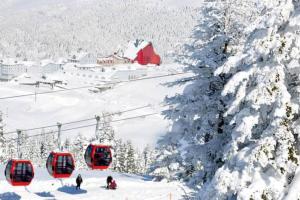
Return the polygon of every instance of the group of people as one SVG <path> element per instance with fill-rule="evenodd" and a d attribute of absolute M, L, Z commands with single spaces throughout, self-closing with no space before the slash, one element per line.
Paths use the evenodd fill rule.
<path fill-rule="evenodd" d="M 107 185 L 106 186 L 107 189 L 111 189 L 113 190 L 117 189 L 117 185 L 115 180 L 114 180 L 112 176 L 108 176 L 106 180 Z M 79 174 L 76 179 L 76 190 L 80 189 L 81 183 L 82 185 L 83 180 L 80 174 Z"/>

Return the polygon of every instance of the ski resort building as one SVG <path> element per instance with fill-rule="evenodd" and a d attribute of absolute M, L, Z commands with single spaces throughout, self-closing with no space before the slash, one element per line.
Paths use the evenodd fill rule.
<path fill-rule="evenodd" d="M 0 80 L 3 81 L 8 81 L 22 74 L 27 72 L 27 67 L 23 64 L 13 59 L 7 59 L 5 60 L 1 60 L 0 63 Z"/>
<path fill-rule="evenodd" d="M 51 60 L 43 60 L 39 62 L 27 61 L 18 61 L 14 59 L 7 59 L 0 61 L 0 80 L 3 81 L 8 81 L 25 73 L 33 75 L 39 75 L 53 73 L 63 68 L 61 63 L 57 63 Z"/>
<path fill-rule="evenodd" d="M 126 58 L 119 56 L 115 53 L 114 54 L 106 57 L 98 58 L 97 60 L 97 64 L 104 66 L 111 66 L 121 64 L 127 64 L 132 62 L 127 58 Z"/>
<path fill-rule="evenodd" d="M 62 69 L 62 63 L 57 63 L 51 60 L 42 60 L 40 64 L 42 74 L 46 74 L 53 73 L 61 69 Z"/>
<path fill-rule="evenodd" d="M 124 57 L 129 59 L 132 62 L 137 62 L 142 65 L 146 65 L 151 64 L 160 65 L 161 63 L 161 59 L 159 55 L 155 53 L 152 43 L 144 40 L 138 40 L 137 38 L 137 40 L 129 42 L 128 46 L 125 52 L 124 53 Z"/>
<path fill-rule="evenodd" d="M 73 53 L 67 60 L 67 62 L 71 63 L 88 64 L 95 64 L 97 60 L 97 58 L 93 55 L 91 53 L 83 52 L 75 52 L 77 53 Z"/>

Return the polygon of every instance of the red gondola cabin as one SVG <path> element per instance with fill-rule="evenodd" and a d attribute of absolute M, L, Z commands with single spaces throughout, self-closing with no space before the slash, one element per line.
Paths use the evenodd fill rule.
<path fill-rule="evenodd" d="M 111 147 L 106 145 L 96 145 L 90 144 L 87 148 L 84 155 L 85 161 L 90 168 L 94 170 L 95 169 L 103 170 L 107 169 L 110 165 L 112 161 L 112 158 Z"/>
<path fill-rule="evenodd" d="M 34 177 L 34 170 L 32 165 L 30 161 L 28 160 L 15 160 L 11 159 L 7 164 L 5 170 L 5 176 L 7 180 L 11 185 L 16 186 L 28 186 L 31 182 Z"/>
<path fill-rule="evenodd" d="M 72 154 L 68 153 L 56 152 L 51 152 L 47 160 L 46 167 L 50 175 L 54 177 L 55 178 L 69 178 L 72 174 L 72 173 L 75 168 L 74 160 Z"/>

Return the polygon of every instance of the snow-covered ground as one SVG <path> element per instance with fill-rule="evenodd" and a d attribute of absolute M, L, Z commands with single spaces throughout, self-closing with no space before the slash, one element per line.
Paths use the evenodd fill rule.
<path fill-rule="evenodd" d="M 171 96 L 181 92 L 184 86 L 169 87 L 163 84 L 177 80 L 178 78 L 193 76 L 190 74 L 180 75 L 118 84 L 113 89 L 100 93 L 93 93 L 85 89 L 54 93 L 11 99 L 0 100 L 0 110 L 4 113 L 5 132 L 15 131 L 17 129 L 25 129 L 50 125 L 54 125 L 58 122 L 62 123 L 84 119 L 91 118 L 104 112 L 116 112 L 133 108 L 140 107 L 151 104 L 151 106 L 146 108 L 133 111 L 114 117 L 113 120 L 153 113 L 159 113 L 149 117 L 117 122 L 112 124 L 116 132 L 116 136 L 123 139 L 131 140 L 136 147 L 143 148 L 146 144 L 154 145 L 159 137 L 165 134 L 169 128 L 170 122 L 163 117 L 160 112 L 168 108 L 163 103 L 165 96 Z M 36 89 L 35 86 L 26 86 L 17 84 L 13 83 L 1 83 L 0 90 L 0 97 L 24 94 L 38 92 L 51 91 L 50 87 L 46 86 Z M 176 65 L 163 65 L 158 68 L 154 67 L 148 70 L 148 76 L 151 77 L 159 75 L 170 74 L 170 70 L 176 68 Z M 88 128 L 65 132 L 64 131 L 63 138 L 72 138 L 79 133 L 88 137 L 93 135 L 95 131 L 95 127 Z M 87 122 L 70 125 L 63 125 L 61 129 L 64 129 L 96 123 L 97 122 L 92 120 Z M 76 83 L 77 79 L 73 78 L 72 80 L 68 80 L 70 85 L 77 86 L 83 86 Z M 28 135 L 36 134 L 41 132 L 41 130 L 27 132 Z M 16 137 L 16 135 L 11 135 L 11 137 Z"/>
<path fill-rule="evenodd" d="M 3 174 L 5 173 L 0 173 L 0 200 L 20 200 L 18 199 L 30 200 L 42 199 L 46 200 L 64 200 L 68 199 L 73 200 L 79 199 L 96 200 L 102 199 L 123 200 L 170 200 L 170 194 L 172 200 L 183 199 L 184 196 L 189 190 L 179 183 L 173 182 L 169 183 L 165 182 L 152 182 L 149 178 L 134 175 L 114 173 L 109 171 L 74 171 L 74 172 L 71 178 L 61 181 L 50 177 L 45 169 L 35 169 L 35 178 L 29 186 L 25 187 L 14 187 L 7 183 Z M 106 179 L 107 175 L 112 175 L 116 181 L 118 186 L 118 190 L 109 190 L 105 189 Z M 79 173 L 82 175 L 83 179 L 82 189 L 77 191 L 75 189 L 75 181 L 76 177 Z M 0 165 L 0 172 L 3 172 L 4 167 Z"/>

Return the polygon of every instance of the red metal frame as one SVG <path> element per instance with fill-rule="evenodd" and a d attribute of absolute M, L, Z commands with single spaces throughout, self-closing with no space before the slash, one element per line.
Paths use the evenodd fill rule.
<path fill-rule="evenodd" d="M 66 153 L 58 152 L 51 152 L 52 155 L 53 153 L 52 167 L 54 167 L 53 174 L 50 174 L 55 178 L 68 178 L 72 175 L 73 171 L 71 174 L 58 174 L 57 175 L 56 170 L 55 168 L 58 157 L 59 156 L 70 156 L 72 161 L 72 163 L 74 167 L 75 170 L 75 164 L 74 159 L 71 153 L 68 153 L 64 152 Z"/>
<path fill-rule="evenodd" d="M 24 163 L 29 164 L 32 169 L 33 176 L 32 177 L 31 181 L 29 182 L 16 182 L 12 180 L 11 179 L 7 180 L 12 186 L 28 186 L 30 184 L 34 177 L 34 169 L 32 163 L 28 160 L 16 160 L 12 159 L 12 161 L 11 159 L 12 163 L 10 171 L 10 175 L 14 174 L 14 169 L 15 171 L 16 164 L 20 163 Z"/>
<path fill-rule="evenodd" d="M 108 169 L 112 162 L 112 161 L 110 162 L 108 166 L 95 166 L 94 164 L 94 160 L 95 152 L 97 148 L 107 148 L 109 151 L 110 156 L 112 157 L 111 146 L 105 145 L 95 145 L 91 144 L 92 148 L 92 155 L 91 157 L 93 161 L 91 165 L 88 164 L 89 167 L 93 170 L 104 170 Z"/>

